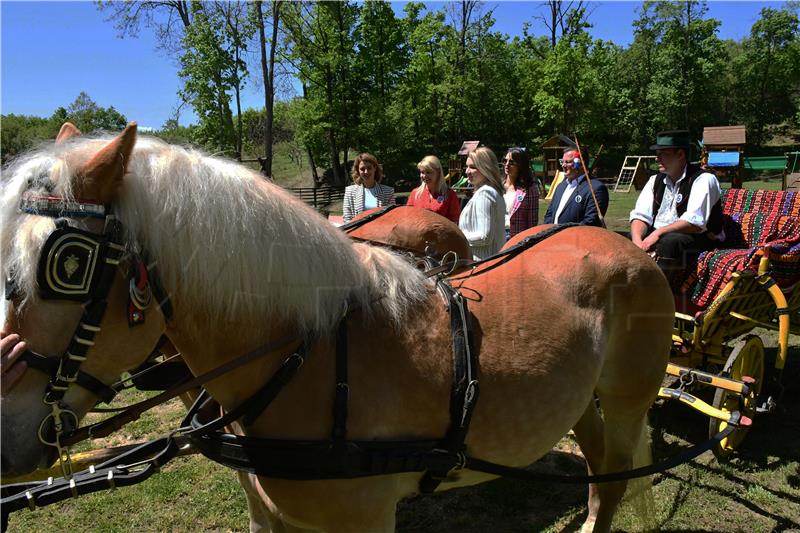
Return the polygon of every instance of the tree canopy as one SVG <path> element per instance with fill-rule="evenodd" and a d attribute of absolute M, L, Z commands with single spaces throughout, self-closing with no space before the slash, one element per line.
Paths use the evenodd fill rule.
<path fill-rule="evenodd" d="M 199 124 L 182 130 L 169 123 L 170 135 L 185 134 L 215 153 L 263 155 L 265 143 L 291 142 L 316 165 L 333 168 L 332 181 L 343 185 L 348 179 L 343 167 L 354 152 L 371 151 L 383 162 L 388 179 L 414 173 L 414 163 L 427 154 L 452 155 L 464 140 L 477 139 L 499 151 L 513 145 L 534 148 L 554 134 L 579 134 L 584 146 L 614 146 L 623 151 L 644 150 L 659 129 L 686 128 L 699 140 L 704 126 L 745 124 L 751 147 L 757 150 L 776 133 L 798 137 L 800 122 L 800 44 L 796 3 L 763 8 L 748 37 L 736 42 L 719 39 L 719 21 L 709 17 L 706 1 L 647 0 L 638 8 L 633 40 L 627 47 L 592 38 L 592 3 L 577 1 L 548 0 L 519 36 L 510 37 L 497 31 L 491 5 L 472 0 L 447 3 L 439 11 L 411 1 L 399 15 L 387 1 L 285 2 L 274 0 L 239 9 L 227 2 L 100 2 L 122 35 L 132 35 L 144 27 L 156 32 L 161 48 L 177 58 L 184 85 L 180 95 L 199 117 Z M 125 120 L 111 107 L 103 110 L 82 93 L 73 103 L 46 118 L 3 116 L 3 157 L 19 152 L 41 135 L 51 136 L 56 122 L 69 116 L 81 129 L 118 128 Z M 262 86 L 266 96 L 264 109 L 241 110 L 239 93 L 243 85 Z M 288 80 L 302 93 L 272 106 L 277 87 Z"/>

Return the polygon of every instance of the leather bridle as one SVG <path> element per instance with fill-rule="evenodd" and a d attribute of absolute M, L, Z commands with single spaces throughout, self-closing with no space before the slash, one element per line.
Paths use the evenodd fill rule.
<path fill-rule="evenodd" d="M 64 476 L 71 477 L 72 469 L 67 448 L 62 445 L 62 438 L 78 428 L 78 417 L 63 400 L 71 384 L 75 383 L 88 390 L 107 404 L 118 392 L 100 380 L 80 370 L 81 365 L 87 358 L 105 313 L 116 270 L 128 250 L 123 239 L 122 223 L 113 215 L 107 214 L 107 206 L 91 200 L 68 200 L 61 197 L 36 195 L 29 192 L 23 195 L 20 206 L 22 212 L 56 219 L 56 227 L 47 239 L 41 251 L 37 268 L 37 281 L 40 297 L 44 300 L 61 300 L 82 302 L 84 311 L 67 347 L 60 356 L 49 356 L 26 350 L 22 357 L 31 367 L 48 374 L 49 380 L 43 394 L 43 403 L 51 408 L 40 424 L 37 437 L 44 445 L 56 447 Z M 147 268 L 137 254 L 129 254 L 132 265 L 129 286 L 129 323 L 131 327 L 144 322 L 144 310 L 151 302 L 154 289 L 158 292 L 157 297 L 167 320 L 170 313 L 169 303 L 158 283 L 150 283 Z M 104 220 L 104 231 L 98 234 L 70 225 L 70 218 L 95 218 Z M 14 297 L 13 281 L 7 281 L 6 298 Z"/>

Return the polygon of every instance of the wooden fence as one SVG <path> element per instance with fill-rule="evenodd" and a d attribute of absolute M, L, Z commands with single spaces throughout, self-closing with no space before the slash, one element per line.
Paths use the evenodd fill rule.
<path fill-rule="evenodd" d="M 288 188 L 287 190 L 308 204 L 317 209 L 323 208 L 336 201 L 344 200 L 344 187 L 336 187 L 324 186 L 317 188 Z"/>

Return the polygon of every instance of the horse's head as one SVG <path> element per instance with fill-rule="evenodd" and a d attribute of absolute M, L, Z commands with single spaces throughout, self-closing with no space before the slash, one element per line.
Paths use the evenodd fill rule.
<path fill-rule="evenodd" d="M 10 165 L 4 179 L 1 202 L 0 263 L 6 290 L 3 331 L 19 334 L 28 344 L 28 369 L 13 389 L 2 391 L 2 475 L 17 475 L 50 465 L 56 456 L 55 441 L 74 429 L 80 419 L 103 397 L 122 372 L 142 363 L 164 329 L 164 318 L 152 294 L 146 271 L 134 242 L 120 222 L 110 214 L 133 153 L 136 137 L 136 124 L 131 124 L 117 138 L 100 140 L 78 138 L 79 132 L 72 125 L 64 125 L 54 146 L 43 149 Z"/>

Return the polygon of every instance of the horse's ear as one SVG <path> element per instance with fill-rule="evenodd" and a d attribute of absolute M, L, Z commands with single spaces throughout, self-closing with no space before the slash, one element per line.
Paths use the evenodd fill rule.
<path fill-rule="evenodd" d="M 65 122 L 62 126 L 55 140 L 56 144 L 60 144 L 73 137 L 81 136 L 81 131 L 75 126 L 69 122 Z"/>
<path fill-rule="evenodd" d="M 132 121 L 122 133 L 110 142 L 92 157 L 82 168 L 80 173 L 85 180 L 81 187 L 82 196 L 89 197 L 106 204 L 112 200 L 126 172 L 136 140 L 137 124 Z"/>

